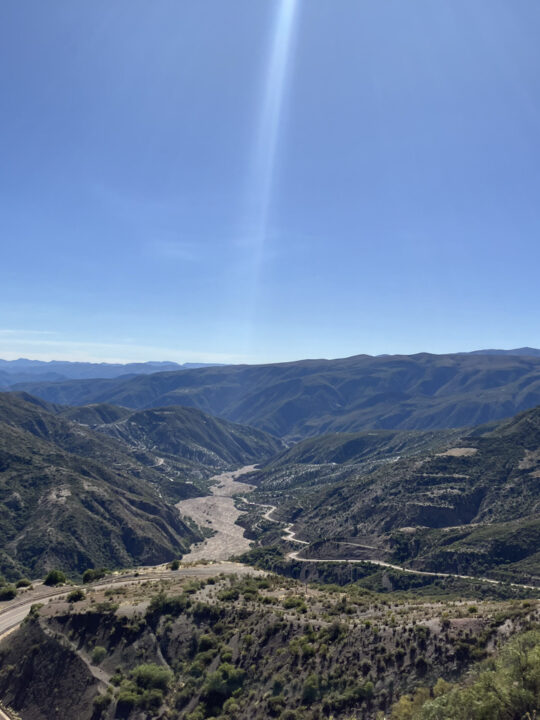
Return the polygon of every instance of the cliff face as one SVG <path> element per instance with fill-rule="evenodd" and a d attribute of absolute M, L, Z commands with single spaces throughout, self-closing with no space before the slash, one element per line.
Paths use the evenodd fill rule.
<path fill-rule="evenodd" d="M 26 720 L 66 720 L 70 718 L 81 720 L 91 720 L 93 713 L 93 699 L 97 695 L 101 682 L 92 673 L 90 669 L 64 639 L 49 630 L 37 619 L 26 623 L 3 644 L 0 653 L 0 696 L 5 704 L 16 710 Z"/>

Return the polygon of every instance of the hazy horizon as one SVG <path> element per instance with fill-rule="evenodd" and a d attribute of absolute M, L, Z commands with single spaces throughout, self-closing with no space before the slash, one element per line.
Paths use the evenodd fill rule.
<path fill-rule="evenodd" d="M 168 358 L 150 358 L 134 360 L 111 359 L 107 360 L 86 358 L 75 360 L 55 356 L 47 359 L 40 357 L 31 357 L 25 356 L 9 357 L 9 352 L 0 357 L 0 361 L 12 362 L 23 361 L 51 363 L 58 362 L 65 362 L 99 364 L 116 364 L 120 365 L 137 364 L 158 364 L 175 363 L 179 365 L 194 363 L 223 365 L 236 364 L 267 364 L 297 362 L 312 360 L 338 360 L 363 355 L 373 357 L 417 355 L 421 354 L 444 355 L 478 353 L 484 352 L 489 353 L 494 352 L 509 353 L 520 350 L 531 350 L 540 353 L 540 349 L 529 346 L 524 346 L 519 348 L 474 348 L 470 350 L 460 350 L 443 353 L 435 353 L 429 350 L 423 350 L 413 353 L 406 353 L 396 352 L 375 354 L 362 352 L 355 353 L 349 356 L 294 357 L 285 358 L 264 362 L 252 362 L 236 363 L 232 362 L 214 363 L 210 361 L 200 360 L 179 361 Z"/>

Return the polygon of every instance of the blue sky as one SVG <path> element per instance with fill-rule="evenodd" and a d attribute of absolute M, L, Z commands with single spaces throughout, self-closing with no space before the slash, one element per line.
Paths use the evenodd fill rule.
<path fill-rule="evenodd" d="M 259 362 L 372 353 L 448 352 L 486 347 L 540 346 L 538 267 L 540 262 L 540 4 L 535 0 L 415 0 L 414 4 L 396 0 L 92 0 L 7 0 L 0 7 L 0 240 L 1 246 L 0 357 L 10 358 Z"/>

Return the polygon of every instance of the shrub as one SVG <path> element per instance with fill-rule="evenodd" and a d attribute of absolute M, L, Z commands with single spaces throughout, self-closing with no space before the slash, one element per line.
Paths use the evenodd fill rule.
<path fill-rule="evenodd" d="M 313 673 L 314 674 L 309 675 L 304 683 L 302 694 L 302 701 L 307 704 L 311 704 L 317 700 L 319 695 L 319 679 L 317 675 Z"/>
<path fill-rule="evenodd" d="M 141 706 L 147 709 L 153 710 L 157 710 L 163 703 L 164 695 L 164 691 L 158 688 L 150 688 L 152 689 L 145 690 L 141 698 L 140 703 Z"/>
<path fill-rule="evenodd" d="M 235 691 L 242 687 L 245 675 L 245 671 L 236 668 L 228 663 L 223 663 L 216 672 L 210 673 L 204 686 L 202 695 L 212 707 L 221 705 L 225 699 L 229 698 Z"/>
<path fill-rule="evenodd" d="M 96 646 L 93 650 L 91 656 L 92 663 L 95 665 L 99 665 L 103 661 L 107 655 L 107 649 L 101 646 Z"/>
<path fill-rule="evenodd" d="M 86 596 L 83 590 L 79 589 L 76 589 L 69 593 L 67 597 L 67 601 L 70 603 L 78 602 L 84 600 Z"/>
<path fill-rule="evenodd" d="M 19 588 L 29 587 L 31 585 L 31 581 L 29 579 L 25 578 L 20 578 L 16 583 L 16 587 Z"/>
<path fill-rule="evenodd" d="M 169 569 L 173 571 L 177 571 L 179 569 L 180 565 L 180 560 L 176 559 L 169 564 Z"/>
<path fill-rule="evenodd" d="M 17 591 L 15 587 L 11 585 L 8 585 L 0 588 L 0 601 L 8 601 L 16 597 Z"/>
<path fill-rule="evenodd" d="M 203 634 L 199 639 L 198 643 L 198 647 L 199 651 L 203 651 L 211 649 L 216 647 L 217 643 L 217 639 L 213 636 L 209 634 Z"/>
<path fill-rule="evenodd" d="M 281 695 L 277 695 L 272 697 L 268 698 L 267 703 L 268 712 L 270 716 L 275 717 L 280 716 L 283 709 L 285 705 L 285 698 Z"/>
<path fill-rule="evenodd" d="M 137 686 L 144 689 L 158 689 L 166 691 L 173 678 L 173 672 L 168 668 L 154 664 L 142 664 L 132 670 L 131 675 Z"/>
<path fill-rule="evenodd" d="M 178 618 L 190 604 L 190 599 L 184 595 L 172 596 L 167 596 L 164 592 L 160 592 L 151 599 L 146 615 L 147 619 L 151 622 L 157 623 L 162 615 L 171 615 Z"/>
<path fill-rule="evenodd" d="M 96 713 L 100 717 L 106 709 L 111 703 L 111 695 L 103 694 L 96 697 L 93 702 Z"/>
<path fill-rule="evenodd" d="M 43 582 L 46 586 L 55 586 L 63 584 L 66 582 L 66 577 L 64 573 L 59 570 L 56 569 L 49 571 Z"/>
<path fill-rule="evenodd" d="M 95 581 L 104 577 L 108 573 L 107 569 L 103 568 L 95 569 L 97 568 L 92 568 L 86 570 L 83 574 L 82 579 L 85 584 Z"/>
<path fill-rule="evenodd" d="M 116 716 L 120 718 L 127 718 L 135 707 L 139 704 L 139 696 L 134 692 L 130 690 L 121 690 L 118 696 L 116 711 Z"/>

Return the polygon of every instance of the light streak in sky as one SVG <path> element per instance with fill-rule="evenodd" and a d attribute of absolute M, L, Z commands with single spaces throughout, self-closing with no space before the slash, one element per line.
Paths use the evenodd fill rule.
<path fill-rule="evenodd" d="M 265 246 L 268 239 L 270 209 L 274 192 L 276 164 L 279 147 L 279 140 L 284 99 L 286 92 L 293 44 L 298 21 L 300 0 L 278 0 L 277 9 L 259 121 L 254 158 L 253 181 L 250 193 L 253 203 L 250 218 L 250 250 L 252 257 L 251 297 L 249 301 L 253 315 L 255 310 L 262 266 L 264 261 Z"/>

